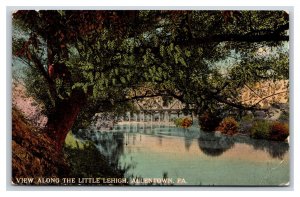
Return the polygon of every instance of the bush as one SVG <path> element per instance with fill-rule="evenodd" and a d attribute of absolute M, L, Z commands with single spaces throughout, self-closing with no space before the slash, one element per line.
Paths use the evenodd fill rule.
<path fill-rule="evenodd" d="M 271 140 L 280 141 L 284 141 L 289 135 L 289 127 L 287 123 L 275 122 L 273 123 L 272 123 L 270 131 L 270 135 L 269 136 Z"/>
<path fill-rule="evenodd" d="M 174 123 L 176 127 L 180 127 L 182 125 L 183 119 L 182 118 L 178 118 L 174 120 Z"/>
<path fill-rule="evenodd" d="M 182 127 L 187 128 L 191 126 L 193 122 L 191 118 L 185 117 L 187 118 L 184 118 L 182 123 Z"/>
<path fill-rule="evenodd" d="M 242 117 L 241 120 L 242 121 L 246 121 L 247 122 L 251 121 L 252 122 L 254 118 L 254 116 L 251 112 L 250 114 L 248 114 Z"/>
<path fill-rule="evenodd" d="M 191 126 L 193 122 L 191 118 L 187 117 L 182 117 L 184 118 L 177 118 L 174 122 L 177 127 L 180 127 L 187 128 Z"/>
<path fill-rule="evenodd" d="M 257 139 L 267 139 L 269 138 L 270 130 L 270 125 L 269 121 L 265 120 L 256 120 L 253 124 L 252 128 L 250 130 L 250 136 Z"/>
<path fill-rule="evenodd" d="M 254 118 L 255 117 L 251 114 L 246 114 L 248 115 L 243 116 L 240 121 L 238 127 L 239 132 L 245 134 L 250 134 L 250 131 L 253 124 Z"/>
<path fill-rule="evenodd" d="M 200 116 L 199 117 L 199 125 L 200 125 L 202 130 L 205 131 L 209 132 L 213 131 L 217 128 L 219 124 L 222 119 L 216 114 L 208 113 L 210 112 L 206 112 L 204 113 Z"/>
<path fill-rule="evenodd" d="M 217 128 L 218 131 L 222 131 L 220 132 L 224 134 L 231 135 L 236 134 L 238 131 L 238 124 L 236 120 L 232 117 L 227 117 L 222 120 Z"/>
<path fill-rule="evenodd" d="M 288 123 L 289 121 L 289 113 L 287 112 L 282 112 L 279 117 L 278 120 L 278 121 L 283 122 L 284 122 Z"/>

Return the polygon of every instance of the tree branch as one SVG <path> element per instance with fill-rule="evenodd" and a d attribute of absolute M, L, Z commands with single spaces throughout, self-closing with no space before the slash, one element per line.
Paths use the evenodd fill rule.
<path fill-rule="evenodd" d="M 250 87 L 246 84 L 245 85 L 246 87 L 256 95 L 260 98 L 262 97 L 258 94 Z"/>
<path fill-rule="evenodd" d="M 49 89 L 52 99 L 54 99 L 54 101 L 56 101 L 58 97 L 56 90 L 56 86 L 54 82 L 49 76 L 47 72 L 45 70 L 42 64 L 39 60 L 35 55 L 31 54 L 32 60 L 34 63 L 39 72 L 40 72 L 47 82 L 49 87 Z"/>
<path fill-rule="evenodd" d="M 130 101 L 135 100 L 146 98 L 151 98 L 165 95 L 166 94 L 159 93 L 155 94 L 147 95 L 147 92 L 146 94 L 132 97 L 119 100 L 115 101 L 117 103 L 126 102 Z"/>
<path fill-rule="evenodd" d="M 221 103 L 223 103 L 229 106 L 240 109 L 245 110 L 257 110 L 266 111 L 266 109 L 257 108 L 255 105 L 250 106 L 246 106 L 241 104 L 229 102 L 230 101 L 225 100 L 220 97 L 215 96 L 215 97 L 212 98 Z"/>
<path fill-rule="evenodd" d="M 289 36 L 287 35 L 281 35 L 275 31 L 274 32 L 274 33 L 258 35 L 244 34 L 228 34 L 216 35 L 201 37 L 194 38 L 187 41 L 182 42 L 178 41 L 177 42 L 176 44 L 184 46 L 193 46 L 205 43 L 223 42 L 227 41 L 238 42 L 246 42 L 250 43 L 259 42 L 270 42 L 275 41 L 273 42 L 282 41 L 289 41 Z"/>
<path fill-rule="evenodd" d="M 264 100 L 273 96 L 284 93 L 287 93 L 289 91 L 280 91 L 282 92 L 278 92 L 271 95 L 269 95 L 263 98 L 251 106 L 255 106 Z"/>

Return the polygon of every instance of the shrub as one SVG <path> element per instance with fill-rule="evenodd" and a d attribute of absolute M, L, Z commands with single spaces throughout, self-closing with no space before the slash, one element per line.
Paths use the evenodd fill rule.
<path fill-rule="evenodd" d="M 253 124 L 252 128 L 250 129 L 250 133 L 251 137 L 258 139 L 268 139 L 269 137 L 270 129 L 270 125 L 269 121 L 265 120 L 256 120 Z"/>
<path fill-rule="evenodd" d="M 269 138 L 272 140 L 279 141 L 284 141 L 289 135 L 289 127 L 287 123 L 275 122 L 271 124 L 271 126 Z"/>
<path fill-rule="evenodd" d="M 248 114 L 244 116 L 241 118 L 241 121 L 248 121 L 246 122 L 250 121 L 253 121 L 254 117 L 254 115 L 252 114 Z"/>
<path fill-rule="evenodd" d="M 232 135 L 238 132 L 238 124 L 236 120 L 232 117 L 227 117 L 222 120 L 217 128 L 218 131 L 221 131 L 221 133 L 229 135 Z"/>
<path fill-rule="evenodd" d="M 217 128 L 219 124 L 222 119 L 216 114 L 208 113 L 210 112 L 206 112 L 204 113 L 200 116 L 199 117 L 199 125 L 200 125 L 202 130 L 205 131 L 209 132 L 213 131 Z"/>
<path fill-rule="evenodd" d="M 288 123 L 289 121 L 289 113 L 287 112 L 282 112 L 279 117 L 278 120 L 278 121 L 283 122 L 284 122 Z"/>
<path fill-rule="evenodd" d="M 187 128 L 191 126 L 193 122 L 191 118 L 187 117 L 182 117 L 184 118 L 177 118 L 174 122 L 177 127 L 180 127 Z"/>
<path fill-rule="evenodd" d="M 254 118 L 255 117 L 251 114 L 246 114 L 248 115 L 243 116 L 240 121 L 238 127 L 239 132 L 245 134 L 250 134 L 250 131 L 253 124 Z"/>
<path fill-rule="evenodd" d="M 191 126 L 193 122 L 191 118 L 186 117 L 186 118 L 183 119 L 181 127 L 182 126 L 183 128 L 187 128 Z"/>
<path fill-rule="evenodd" d="M 181 123 L 182 125 L 182 120 L 184 119 L 180 118 L 176 118 L 174 121 L 174 123 L 176 127 L 180 127 Z"/>

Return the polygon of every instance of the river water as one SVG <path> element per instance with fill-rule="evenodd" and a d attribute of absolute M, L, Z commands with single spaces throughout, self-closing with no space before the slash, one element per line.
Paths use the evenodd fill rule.
<path fill-rule="evenodd" d="M 91 140 L 96 144 L 98 149 L 108 160 L 112 164 L 126 170 L 126 175 L 129 180 L 143 180 L 140 178 L 151 180 L 162 178 L 167 178 L 173 181 L 169 184 L 176 185 L 233 186 L 268 186 L 287 185 L 289 182 L 289 147 L 288 143 L 252 139 L 246 136 L 238 136 L 230 137 L 219 134 L 209 133 L 200 131 L 199 127 L 193 126 L 187 129 L 179 128 L 170 125 L 150 124 L 139 124 L 137 123 L 125 124 L 120 123 L 114 127 L 112 131 L 95 131 L 88 133 L 77 134 L 83 138 Z M 146 184 L 139 182 L 128 182 L 131 184 Z"/>

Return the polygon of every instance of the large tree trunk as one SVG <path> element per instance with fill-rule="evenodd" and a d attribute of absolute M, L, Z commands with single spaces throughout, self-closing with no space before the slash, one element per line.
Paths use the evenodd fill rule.
<path fill-rule="evenodd" d="M 61 151 L 65 141 L 65 139 L 68 133 L 72 127 L 81 109 L 84 105 L 86 102 L 86 97 L 83 91 L 81 90 L 73 90 L 69 99 L 59 100 L 61 101 L 57 102 L 55 108 L 53 112 L 49 117 L 47 125 L 47 128 L 48 136 L 54 140 L 57 151 Z"/>

